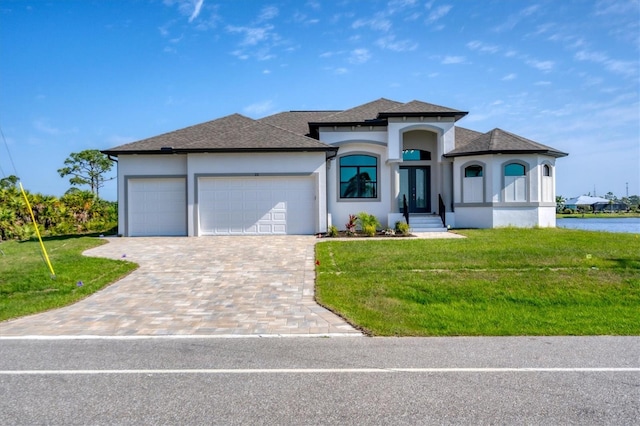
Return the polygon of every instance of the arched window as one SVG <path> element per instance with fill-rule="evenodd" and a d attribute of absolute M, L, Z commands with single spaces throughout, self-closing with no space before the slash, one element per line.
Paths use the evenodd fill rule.
<path fill-rule="evenodd" d="M 507 164 L 505 167 L 505 173 L 504 171 L 505 176 L 525 176 L 525 166 L 521 164 L 515 163 L 510 163 L 512 164 Z"/>
<path fill-rule="evenodd" d="M 517 163 L 510 163 L 504 166 L 504 202 L 523 202 L 527 201 L 526 174 L 526 168 L 523 164 Z"/>
<path fill-rule="evenodd" d="M 432 152 L 418 149 L 407 149 L 403 151 L 403 161 L 418 161 L 431 160 L 431 153 Z"/>
<path fill-rule="evenodd" d="M 479 165 L 472 165 L 465 168 L 465 177 L 469 178 L 472 177 L 482 177 L 483 175 L 483 167 Z"/>
<path fill-rule="evenodd" d="M 378 161 L 377 157 L 368 155 L 359 154 L 357 155 L 347 155 L 339 158 L 340 188 L 340 198 L 377 198 L 377 183 Z"/>
<path fill-rule="evenodd" d="M 549 177 L 550 175 L 551 177 L 551 170 L 550 166 L 545 164 L 543 167 L 543 176 Z"/>

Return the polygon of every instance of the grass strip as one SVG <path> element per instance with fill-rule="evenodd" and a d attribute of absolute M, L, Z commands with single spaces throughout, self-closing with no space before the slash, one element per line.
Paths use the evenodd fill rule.
<path fill-rule="evenodd" d="M 137 268 L 136 264 L 125 261 L 88 257 L 81 255 L 84 251 L 105 243 L 107 241 L 89 237 L 56 237 L 45 239 L 45 245 L 57 276 L 52 280 L 48 269 L 41 256 L 37 240 L 20 242 L 14 241 L 0 243 L 0 321 L 69 305 L 88 296 L 121 278 Z"/>
<path fill-rule="evenodd" d="M 468 239 L 428 240 L 324 242 L 316 245 L 317 258 L 321 264 L 317 267 L 316 294 L 318 301 L 372 335 L 396 336 L 519 335 L 640 335 L 640 243 L 638 236 L 556 229 L 499 229 L 461 231 Z"/>

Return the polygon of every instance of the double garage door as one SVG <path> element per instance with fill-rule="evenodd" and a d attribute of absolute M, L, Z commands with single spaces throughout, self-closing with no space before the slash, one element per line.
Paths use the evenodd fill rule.
<path fill-rule="evenodd" d="M 198 209 L 199 235 L 313 234 L 315 230 L 315 189 L 314 180 L 308 176 L 254 176 L 249 177 L 202 177 L 198 179 Z"/>
<path fill-rule="evenodd" d="M 315 233 L 316 201 L 315 180 L 309 176 L 245 176 L 241 177 L 199 177 L 197 184 L 197 235 L 235 235 L 282 234 L 311 234 Z M 128 229 L 127 236 L 187 236 L 187 192 L 186 177 L 178 178 L 133 178 L 128 181 Z"/>

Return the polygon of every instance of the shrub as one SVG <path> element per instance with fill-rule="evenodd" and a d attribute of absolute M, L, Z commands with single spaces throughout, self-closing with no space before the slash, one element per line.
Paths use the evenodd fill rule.
<path fill-rule="evenodd" d="M 356 223 L 358 219 L 359 218 L 355 215 L 350 214 L 349 216 L 349 220 L 347 224 L 345 224 L 347 235 L 354 235 L 356 231 Z"/>
<path fill-rule="evenodd" d="M 357 216 L 357 222 L 362 230 L 366 232 L 366 227 L 373 227 L 374 233 L 381 226 L 378 220 L 375 215 L 372 215 L 365 212 L 360 212 Z"/>
<path fill-rule="evenodd" d="M 336 237 L 339 235 L 338 228 L 335 226 L 331 225 L 328 230 L 327 235 L 329 237 Z"/>
<path fill-rule="evenodd" d="M 363 229 L 364 234 L 370 237 L 372 237 L 376 235 L 376 228 L 374 225 L 368 224 L 364 226 Z"/>
<path fill-rule="evenodd" d="M 395 223 L 395 227 L 396 233 L 403 235 L 407 235 L 409 232 L 409 226 L 406 222 L 400 221 L 399 221 Z"/>

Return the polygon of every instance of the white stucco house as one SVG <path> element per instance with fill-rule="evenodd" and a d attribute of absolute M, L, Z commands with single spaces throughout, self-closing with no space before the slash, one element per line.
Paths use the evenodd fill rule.
<path fill-rule="evenodd" d="M 347 110 L 339 111 L 293 111 L 280 113 L 256 120 L 237 114 L 102 151 L 118 162 L 119 233 L 125 236 L 273 234 L 323 234 L 332 224 L 343 230 L 349 215 L 364 212 L 376 215 L 384 227 L 392 227 L 407 214 L 414 231 L 435 222 L 435 228 L 555 227 L 555 161 L 566 153 L 499 129 L 481 133 L 455 125 L 467 112 L 418 101 L 403 103 L 382 98 Z"/>

